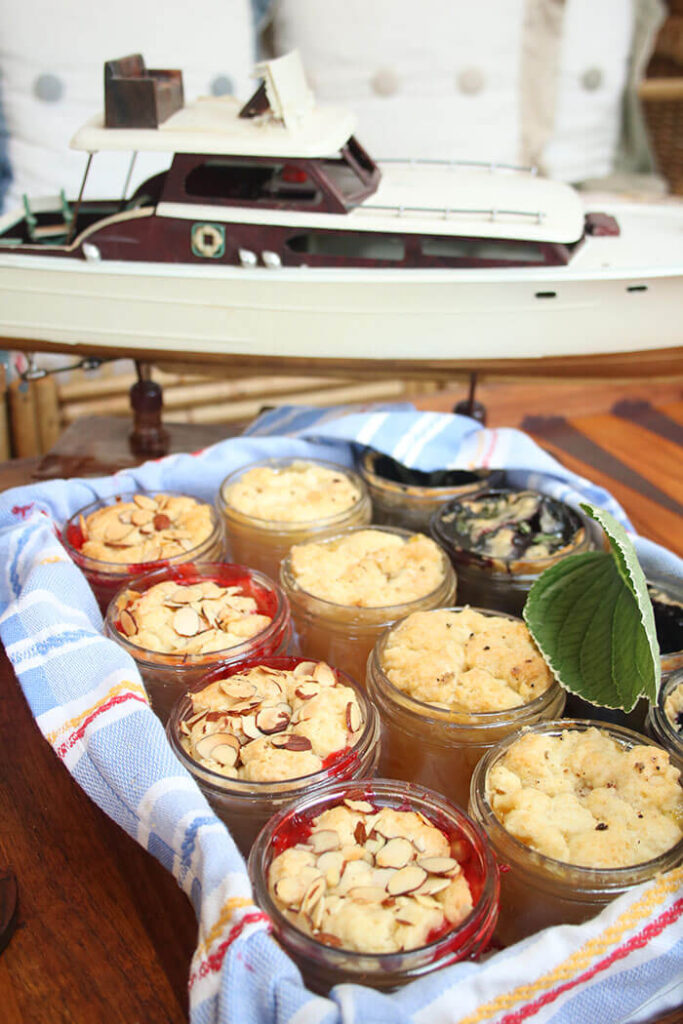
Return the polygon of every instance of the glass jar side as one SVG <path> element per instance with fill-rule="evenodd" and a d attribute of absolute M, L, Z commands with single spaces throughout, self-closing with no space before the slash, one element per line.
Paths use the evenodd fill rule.
<path fill-rule="evenodd" d="M 376 709 L 356 681 L 334 666 L 337 678 L 355 691 L 364 724 L 362 732 L 354 746 L 331 759 L 329 764 L 316 774 L 277 782 L 251 782 L 227 778 L 201 765 L 188 754 L 181 741 L 181 722 L 192 713 L 191 692 L 186 692 L 176 698 L 166 725 L 167 736 L 174 752 L 183 765 L 192 775 L 217 815 L 226 825 L 241 852 L 246 858 L 256 836 L 272 815 L 295 800 L 322 789 L 331 783 L 371 778 L 376 772 L 380 754 L 380 726 Z M 253 657 L 238 663 L 216 668 L 205 674 L 188 689 L 192 692 L 200 690 L 217 679 L 222 679 L 260 665 L 289 671 L 308 659 L 297 656 L 283 657 Z"/>
<path fill-rule="evenodd" d="M 628 890 L 679 864 L 683 858 L 683 838 L 669 850 L 654 859 L 635 865 L 610 869 L 584 867 L 563 862 L 536 852 L 508 832 L 494 813 L 487 796 L 487 779 L 489 773 L 519 737 L 519 732 L 499 742 L 485 754 L 474 769 L 470 787 L 469 813 L 485 832 L 501 868 L 501 908 L 495 939 L 506 947 L 544 928 L 560 924 L 579 924 L 596 915 L 610 902 Z M 644 737 L 630 730 L 596 721 L 566 719 L 538 723 L 521 732 L 559 736 L 563 730 L 598 728 L 621 746 L 627 748 L 644 743 Z"/>
<path fill-rule="evenodd" d="M 677 707 L 681 708 L 677 715 L 683 715 L 683 669 L 663 677 L 658 697 L 657 703 L 649 708 L 645 724 L 645 730 L 648 736 L 666 749 L 678 760 L 683 762 L 683 724 L 679 730 L 668 713 L 666 707 L 667 703 L 671 705 L 673 714 L 677 714 L 673 707 L 674 701 L 674 692 L 681 689 L 681 698 L 675 701 Z"/>
<path fill-rule="evenodd" d="M 463 807 L 467 807 L 472 771 L 485 752 L 506 736 L 538 721 L 560 718 L 564 710 L 566 693 L 554 679 L 548 688 L 531 702 L 500 711 L 478 713 L 453 711 L 423 702 L 404 692 L 390 681 L 382 666 L 384 651 L 398 622 L 385 631 L 378 640 L 367 661 L 367 690 L 380 712 L 383 738 L 379 772 L 384 776 L 413 781 L 433 789 Z M 477 608 L 480 614 L 500 617 L 503 613 Z M 462 611 L 463 607 L 457 606 L 447 610 Z M 519 621 L 517 617 L 509 615 L 511 621 Z"/>
<path fill-rule="evenodd" d="M 275 936 L 302 971 L 306 984 L 314 991 L 325 994 L 334 984 L 361 983 L 383 991 L 395 989 L 414 979 L 460 960 L 475 958 L 488 947 L 498 917 L 499 877 L 496 862 L 481 830 L 464 812 L 428 789 L 397 780 L 376 779 L 360 784 L 336 784 L 293 803 L 273 817 L 261 831 L 252 848 L 248 865 L 256 902 L 271 918 Z M 369 801 L 373 806 L 416 811 L 446 834 L 453 849 L 459 848 L 459 859 L 472 892 L 474 905 L 469 915 L 457 926 L 426 946 L 393 954 L 358 953 L 322 943 L 295 926 L 275 904 L 268 887 L 268 874 L 273 858 L 289 844 L 304 824 L 346 798 Z"/>

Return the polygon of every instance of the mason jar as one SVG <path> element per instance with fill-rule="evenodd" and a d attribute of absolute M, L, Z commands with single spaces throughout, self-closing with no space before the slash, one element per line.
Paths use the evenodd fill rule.
<path fill-rule="evenodd" d="M 190 496 L 173 492 L 153 492 L 132 491 L 97 500 L 80 509 L 67 521 L 62 531 L 61 540 L 71 559 L 83 572 L 94 593 L 103 615 L 110 601 L 123 584 L 140 575 L 167 566 L 175 566 L 191 562 L 212 562 L 220 560 L 223 554 L 223 531 L 221 522 L 214 508 Z M 166 497 L 188 499 L 199 506 L 208 521 L 200 536 L 195 538 L 184 536 L 190 530 L 180 530 L 182 535 L 175 546 L 177 553 L 161 558 L 126 561 L 126 547 L 120 547 L 121 559 L 94 558 L 82 551 L 87 539 L 87 523 L 92 515 L 112 506 L 121 506 L 119 514 L 129 519 L 131 531 L 133 527 L 129 517 L 138 513 L 151 515 L 153 529 L 155 516 L 153 506 L 158 504 L 157 499 Z M 165 516 L 163 507 L 157 515 Z M 121 531 L 128 524 L 121 523 Z"/>
<path fill-rule="evenodd" d="M 265 657 L 288 654 L 294 650 L 289 605 L 280 587 L 262 573 L 244 566 L 224 563 L 188 564 L 162 569 L 134 578 L 118 592 L 108 606 L 104 631 L 135 659 L 153 710 L 165 724 L 177 699 L 214 666 L 228 666 L 252 657 Z M 248 639 L 223 649 L 200 654 L 175 653 L 149 649 L 136 644 L 123 630 L 121 619 L 130 590 L 138 597 L 164 581 L 174 581 L 181 588 L 212 582 L 223 588 L 237 587 L 241 596 L 251 598 L 255 603 L 257 613 L 268 618 L 269 623 Z"/>
<path fill-rule="evenodd" d="M 336 984 L 357 983 L 382 991 L 394 989 L 436 970 L 465 959 L 474 959 L 487 948 L 495 926 L 498 911 L 499 879 L 496 863 L 483 833 L 465 813 L 428 789 L 397 780 L 376 779 L 363 783 L 337 783 L 293 802 L 270 819 L 255 841 L 249 859 L 249 872 L 257 904 L 271 919 L 274 936 L 300 969 L 308 988 L 323 994 Z M 316 938 L 296 925 L 278 905 L 269 886 L 269 870 L 275 858 L 287 848 L 305 840 L 311 832 L 314 819 L 324 812 L 342 804 L 346 798 L 356 802 L 355 806 L 367 805 L 378 811 L 384 808 L 418 813 L 445 836 L 453 859 L 457 861 L 471 893 L 472 909 L 461 922 L 438 932 L 425 946 L 388 953 L 366 953 L 343 948 L 339 942 L 331 944 L 335 936 Z"/>
<path fill-rule="evenodd" d="M 340 465 L 322 460 L 289 457 L 263 460 L 246 465 L 228 475 L 219 488 L 217 505 L 225 526 L 230 556 L 234 561 L 250 565 L 277 580 L 281 561 L 293 545 L 312 537 L 320 538 L 334 534 L 347 527 L 370 523 L 372 511 L 367 489 L 357 473 Z M 244 483 L 245 477 L 259 472 L 264 476 L 264 510 L 246 512 L 235 506 L 237 488 Z M 274 495 L 277 499 L 276 512 L 270 510 L 267 495 L 269 477 Z M 284 481 L 292 481 L 292 494 L 281 496 Z"/>
<path fill-rule="evenodd" d="M 309 656 L 337 665 L 359 680 L 364 680 L 367 659 L 380 634 L 392 623 L 414 611 L 425 610 L 451 604 L 455 598 L 456 578 L 448 558 L 441 548 L 437 548 L 439 581 L 426 592 L 399 602 L 366 606 L 336 603 L 303 588 L 296 575 L 292 563 L 292 552 L 283 560 L 280 573 L 282 587 L 289 600 L 295 627 L 302 651 Z M 352 534 L 364 529 L 401 537 L 406 542 L 421 535 L 393 527 L 372 527 L 356 528 L 325 539 L 320 543 L 326 548 L 337 546 Z"/>
<path fill-rule="evenodd" d="M 167 736 L 176 756 L 193 777 L 217 815 L 226 825 L 241 852 L 247 856 L 255 837 L 271 816 L 293 801 L 307 798 L 319 792 L 332 782 L 348 782 L 372 777 L 376 770 L 380 748 L 380 729 L 376 710 L 357 683 L 342 671 L 330 666 L 339 683 L 353 690 L 359 707 L 362 721 L 361 732 L 353 745 L 326 758 L 321 769 L 315 773 L 295 778 L 263 782 L 227 777 L 203 765 L 190 755 L 183 745 L 181 735 L 182 723 L 193 716 L 193 706 L 190 693 L 183 694 L 175 703 L 166 726 Z M 256 657 L 240 663 L 214 669 L 193 685 L 192 692 L 200 691 L 210 683 L 236 675 L 258 666 L 290 671 L 308 660 L 300 657 Z"/>
<path fill-rule="evenodd" d="M 535 932 L 553 925 L 582 923 L 599 913 L 609 902 L 636 886 L 679 864 L 683 858 L 683 838 L 657 856 L 639 863 L 618 867 L 590 867 L 566 862 L 536 851 L 510 833 L 494 813 L 489 796 L 489 780 L 491 773 L 520 738 L 520 734 L 513 734 L 492 747 L 475 767 L 471 782 L 469 813 L 485 832 L 501 868 L 501 909 L 496 938 L 503 945 L 512 944 Z M 567 719 L 560 721 L 538 723 L 525 729 L 521 735 L 558 737 L 567 730 L 584 732 L 595 727 L 625 752 L 649 743 L 643 736 L 629 730 L 596 722 Z M 608 782 L 608 767 L 602 763 L 598 769 Z M 546 765 L 541 761 L 539 771 L 546 771 Z M 662 755 L 662 748 L 649 744 Z"/>
<path fill-rule="evenodd" d="M 669 751 L 674 756 L 683 763 L 683 670 L 678 670 L 664 677 L 659 691 L 657 703 L 649 708 L 645 726 L 646 734 Z"/>
<path fill-rule="evenodd" d="M 382 750 L 379 771 L 383 776 L 403 779 L 428 786 L 462 807 L 467 807 L 472 773 L 476 764 L 487 751 L 502 738 L 540 720 L 559 718 L 564 710 L 565 692 L 547 670 L 549 679 L 547 688 L 528 702 L 504 709 L 476 712 L 452 709 L 423 701 L 404 691 L 388 678 L 384 652 L 408 620 L 403 619 L 386 630 L 375 644 L 367 664 L 367 686 L 369 694 L 379 710 L 382 726 Z M 450 612 L 474 611 L 492 619 L 504 619 L 523 626 L 522 619 L 482 609 L 466 609 L 455 607 L 424 613 L 429 616 Z"/>
<path fill-rule="evenodd" d="M 596 549 L 601 546 L 599 527 L 580 512 L 565 503 L 533 491 L 515 491 L 511 489 L 486 490 L 470 499 L 457 499 L 440 508 L 432 517 L 430 528 L 432 537 L 449 553 L 458 577 L 458 595 L 460 603 L 521 615 L 530 588 L 542 573 L 568 555 Z M 478 552 L 465 534 L 460 533 L 454 524 L 458 515 L 466 508 L 472 508 L 474 503 L 497 502 L 516 499 L 520 495 L 530 495 L 545 502 L 563 524 L 565 537 L 559 549 L 542 557 L 526 557 L 509 550 L 502 550 L 494 555 Z"/>
<path fill-rule="evenodd" d="M 372 502 L 374 523 L 397 526 L 407 529 L 428 532 L 432 514 L 442 505 L 456 498 L 473 495 L 502 482 L 503 471 L 484 468 L 450 470 L 446 469 L 428 472 L 408 468 L 387 455 L 368 448 L 361 454 L 358 464 L 359 472 L 367 487 Z"/>

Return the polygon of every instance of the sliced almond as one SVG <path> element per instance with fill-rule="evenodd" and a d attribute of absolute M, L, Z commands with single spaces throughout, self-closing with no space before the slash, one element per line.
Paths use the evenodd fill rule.
<path fill-rule="evenodd" d="M 321 829 L 312 833 L 309 839 L 309 843 L 316 854 L 321 854 L 338 850 L 341 844 L 339 833 L 335 830 L 331 829 Z"/>
<path fill-rule="evenodd" d="M 158 531 L 167 530 L 172 524 L 170 517 L 164 513 L 158 513 L 154 515 L 153 522 L 154 528 Z"/>
<path fill-rule="evenodd" d="M 194 587 L 188 586 L 184 587 L 179 587 L 170 594 L 169 595 L 168 600 L 180 604 L 190 604 L 194 598 Z"/>
<path fill-rule="evenodd" d="M 354 701 L 350 701 L 346 706 L 346 713 L 345 713 L 347 729 L 353 733 L 357 732 L 360 728 L 362 724 L 362 716 L 358 704 Z"/>
<path fill-rule="evenodd" d="M 242 730 L 247 737 L 252 740 L 261 738 L 262 734 L 256 724 L 256 717 L 251 715 L 246 715 L 241 718 L 241 724 Z"/>
<path fill-rule="evenodd" d="M 156 511 L 158 506 L 157 501 L 156 501 L 147 495 L 143 494 L 135 494 L 133 498 L 134 503 L 141 509 L 148 509 Z"/>
<path fill-rule="evenodd" d="M 239 744 L 237 741 L 237 747 L 227 743 L 222 743 L 214 748 L 211 756 L 213 760 L 226 767 L 232 767 L 236 765 L 239 757 Z"/>
<path fill-rule="evenodd" d="M 335 948 L 341 948 L 343 944 L 341 940 L 334 934 L 320 931 L 316 935 L 316 939 L 320 942 Z"/>
<path fill-rule="evenodd" d="M 323 686 L 334 686 L 337 681 L 335 674 L 328 664 L 324 662 L 318 662 L 313 671 L 313 678 Z"/>
<path fill-rule="evenodd" d="M 235 737 L 228 733 L 215 732 L 201 738 L 195 745 L 195 752 L 200 757 L 209 759 L 213 757 L 214 750 L 220 747 L 229 747 L 235 751 L 235 762 L 237 759 L 237 754 L 239 750 L 239 743 Z"/>
<path fill-rule="evenodd" d="M 149 524 L 145 525 L 139 527 L 139 533 L 143 535 L 147 536 L 151 535 L 154 531 L 153 525 Z"/>
<path fill-rule="evenodd" d="M 339 882 L 345 862 L 342 854 L 337 850 L 331 850 L 323 853 L 319 856 L 316 863 L 318 868 L 324 875 L 330 888 L 334 888 Z"/>
<path fill-rule="evenodd" d="M 187 637 L 195 636 L 201 630 L 201 623 L 196 611 L 190 607 L 182 607 L 174 614 L 172 624 L 174 629 L 179 635 Z"/>
<path fill-rule="evenodd" d="M 137 624 L 133 615 L 125 608 L 120 615 L 120 624 L 122 632 L 127 636 L 133 636 L 137 631 Z"/>
<path fill-rule="evenodd" d="M 185 551 L 190 551 L 194 546 L 193 541 L 183 538 L 178 541 L 180 547 Z"/>
<path fill-rule="evenodd" d="M 413 895 L 414 900 L 416 900 L 418 904 L 428 909 L 435 909 L 442 910 L 442 904 L 431 895 L 429 895 L 416 891 Z"/>
<path fill-rule="evenodd" d="M 414 859 L 416 851 L 411 842 L 404 838 L 397 837 L 391 839 L 380 849 L 376 855 L 376 862 L 379 867 L 389 867 L 398 869 L 402 869 Z"/>
<path fill-rule="evenodd" d="M 84 540 L 87 539 L 88 533 L 86 521 L 82 514 L 79 514 L 78 521 L 81 532 Z"/>
<path fill-rule="evenodd" d="M 428 873 L 436 875 L 448 875 L 459 872 L 460 868 L 459 864 L 454 858 L 446 857 L 433 856 L 419 858 L 417 862 L 420 867 L 424 868 Z"/>
<path fill-rule="evenodd" d="M 364 844 L 366 850 L 367 850 L 374 858 L 381 848 L 387 843 L 384 837 L 377 835 L 374 837 L 367 838 Z"/>
<path fill-rule="evenodd" d="M 277 898 L 289 907 L 298 907 L 303 894 L 303 888 L 300 881 L 296 878 L 292 877 L 283 877 L 274 885 L 274 892 Z"/>
<path fill-rule="evenodd" d="M 354 831 L 354 837 L 356 841 L 359 845 L 364 845 L 367 837 L 366 832 L 366 828 L 363 820 L 359 820 L 356 825 Z"/>
<path fill-rule="evenodd" d="M 385 889 L 377 886 L 358 886 L 349 890 L 347 894 L 350 898 L 357 902 L 366 903 L 375 903 L 380 904 L 386 899 L 387 893 Z"/>
<path fill-rule="evenodd" d="M 129 513 L 129 521 L 135 525 L 141 527 L 151 523 L 154 517 L 154 513 L 150 509 L 137 508 L 131 513 Z"/>
<path fill-rule="evenodd" d="M 416 891 L 424 895 L 434 895 L 446 888 L 451 884 L 451 880 L 447 877 L 429 876 Z"/>
<path fill-rule="evenodd" d="M 269 735 L 280 732 L 287 728 L 289 721 L 289 716 L 274 707 L 267 707 L 261 709 L 256 716 L 256 725 L 262 733 Z"/>
<path fill-rule="evenodd" d="M 293 670 L 293 676 L 299 676 L 304 675 L 311 676 L 318 663 L 313 661 L 304 661 L 295 666 Z"/>
<path fill-rule="evenodd" d="M 117 520 L 113 520 L 107 527 L 104 540 L 108 543 L 117 543 L 125 539 L 128 535 L 132 533 L 133 529 L 131 525 L 123 523 Z"/>
<path fill-rule="evenodd" d="M 297 697 L 302 700 L 308 700 L 316 696 L 320 693 L 320 685 L 315 682 L 306 682 L 297 686 L 294 692 Z"/>
<path fill-rule="evenodd" d="M 276 742 L 275 738 L 272 743 L 280 748 L 295 752 L 299 752 L 308 751 L 312 749 L 311 741 L 307 737 L 294 734 L 288 734 L 286 738 L 285 742 Z"/>
<path fill-rule="evenodd" d="M 310 915 L 315 905 L 322 897 L 327 887 L 325 879 L 320 875 L 309 886 L 301 902 L 300 911 L 305 914 Z"/>
<path fill-rule="evenodd" d="M 256 695 L 253 697 L 236 701 L 230 709 L 230 714 L 237 716 L 250 714 L 260 707 L 261 701 L 260 696 Z"/>
<path fill-rule="evenodd" d="M 395 916 L 398 923 L 410 926 L 418 925 L 425 919 L 424 911 L 415 901 L 411 900 L 406 902 L 397 908 Z"/>
<path fill-rule="evenodd" d="M 237 700 L 243 700 L 252 698 L 257 693 L 256 688 L 253 683 L 241 676 L 233 676 L 219 681 L 219 689 L 227 696 Z"/>
<path fill-rule="evenodd" d="M 391 895 L 396 896 L 415 891 L 420 887 L 427 877 L 427 873 L 415 864 L 410 864 L 396 872 L 387 884 L 387 892 Z"/>
<path fill-rule="evenodd" d="M 358 800 L 349 798 L 345 798 L 343 802 L 350 810 L 359 813 L 364 813 L 366 814 L 374 812 L 374 808 L 369 802 L 362 800 Z"/>
<path fill-rule="evenodd" d="M 310 917 L 311 925 L 314 931 L 319 931 L 322 925 L 325 912 L 325 907 L 326 901 L 321 897 L 314 906 Z"/>
<path fill-rule="evenodd" d="M 128 510 L 123 510 L 125 511 L 120 512 L 118 517 L 121 523 L 129 524 L 134 521 L 132 517 L 132 513 Z"/>

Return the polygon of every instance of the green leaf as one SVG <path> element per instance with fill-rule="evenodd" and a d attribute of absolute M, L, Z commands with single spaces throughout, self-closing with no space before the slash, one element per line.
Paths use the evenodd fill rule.
<path fill-rule="evenodd" d="M 583 509 L 602 526 L 610 542 L 610 552 L 596 551 L 568 556 L 543 573 L 531 588 L 524 609 L 524 617 L 531 633 L 559 682 L 564 688 L 597 705 L 630 711 L 643 693 L 655 703 L 660 679 L 660 667 L 653 612 L 644 576 L 632 544 L 623 528 L 608 512 L 583 504 Z"/>

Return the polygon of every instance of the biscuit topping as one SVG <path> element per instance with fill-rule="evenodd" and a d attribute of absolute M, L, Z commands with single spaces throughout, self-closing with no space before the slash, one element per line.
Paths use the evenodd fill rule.
<path fill-rule="evenodd" d="M 381 667 L 392 684 L 417 700 L 450 710 L 477 713 L 498 711 L 528 703 L 547 690 L 552 682 L 552 674 L 534 643 L 524 622 L 497 616 L 484 615 L 470 608 L 457 611 L 446 609 L 413 613 L 390 631 L 381 658 Z"/>
<path fill-rule="evenodd" d="M 142 594 L 130 587 L 118 599 L 118 627 L 131 643 L 147 650 L 174 655 L 201 655 L 223 650 L 243 643 L 268 627 L 273 619 L 258 612 L 257 600 L 244 594 L 241 586 L 220 586 L 212 580 L 183 585 L 174 580 L 165 580 L 151 587 Z"/>
<path fill-rule="evenodd" d="M 420 813 L 373 806 L 370 802 L 348 799 L 315 817 L 309 835 L 276 856 L 270 866 L 268 880 L 271 895 L 282 912 L 300 929 L 324 944 L 363 953 L 389 953 L 418 948 L 442 936 L 462 922 L 473 907 L 471 891 L 447 836 Z"/>
<path fill-rule="evenodd" d="M 628 749 L 597 728 L 582 730 L 568 728 L 557 736 L 529 733 L 518 738 L 488 774 L 485 793 L 495 814 L 509 833 L 538 852 L 566 863 L 595 868 L 617 868 L 638 864 L 658 856 L 674 846 L 683 836 L 683 797 L 678 770 L 670 762 L 668 753 L 657 747 L 643 744 Z"/>
<path fill-rule="evenodd" d="M 334 603 L 354 607 L 380 607 L 402 604 L 425 597 L 435 591 L 444 580 L 444 555 L 435 542 L 420 533 L 408 537 L 377 529 L 350 530 L 329 542 L 311 542 L 293 546 L 290 554 L 292 571 L 297 583 L 304 591 Z"/>
<path fill-rule="evenodd" d="M 323 769 L 326 759 L 351 747 L 358 741 L 365 721 L 354 690 L 343 684 L 325 662 L 302 662 L 291 671 L 259 666 L 211 683 L 200 691 L 191 693 L 192 713 L 180 723 L 180 740 L 188 755 L 205 767 L 230 778 L 254 782 L 275 782 L 313 774 Z"/>
<path fill-rule="evenodd" d="M 143 564 L 176 557 L 194 549 L 209 539 L 215 527 L 211 505 L 201 503 L 189 496 L 136 494 L 131 501 L 116 502 L 94 511 L 85 518 L 80 515 L 79 524 L 82 537 L 81 553 L 94 560 L 125 564 Z"/>
<path fill-rule="evenodd" d="M 301 522 L 332 517 L 353 507 L 361 499 L 361 491 L 342 469 L 336 470 L 301 460 L 282 467 L 258 466 L 246 471 L 241 478 L 225 490 L 224 497 L 227 503 L 238 512 L 259 519 L 281 522 Z"/>

